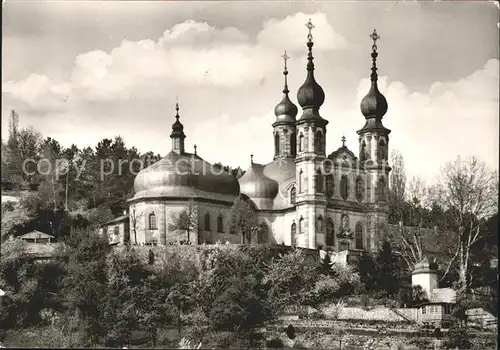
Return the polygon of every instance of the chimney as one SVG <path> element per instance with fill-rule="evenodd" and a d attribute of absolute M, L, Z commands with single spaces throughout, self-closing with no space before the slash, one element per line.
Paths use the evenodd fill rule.
<path fill-rule="evenodd" d="M 124 211 L 123 209 L 123 214 L 124 216 L 128 215 L 126 208 Z"/>

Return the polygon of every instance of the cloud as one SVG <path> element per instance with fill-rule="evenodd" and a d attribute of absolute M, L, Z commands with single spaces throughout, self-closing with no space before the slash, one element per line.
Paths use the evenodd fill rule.
<path fill-rule="evenodd" d="M 495 59 L 488 60 L 484 67 L 457 81 L 433 82 L 426 93 L 412 92 L 401 82 L 391 82 L 384 76 L 379 81 L 379 87 L 388 100 L 389 108 L 383 122 L 392 131 L 390 147 L 399 149 L 407 160 L 408 173 L 429 179 L 438 174 L 439 168 L 445 161 L 455 159 L 457 155 L 475 155 L 487 162 L 490 167 L 497 168 L 498 154 L 498 141 L 499 89 L 498 85 L 499 73 L 499 61 Z M 358 102 L 368 92 L 370 81 L 364 78 L 359 84 L 357 98 Z"/>
<path fill-rule="evenodd" d="M 231 88 L 251 84 L 258 85 L 264 77 L 279 70 L 281 65 L 278 54 L 285 49 L 304 49 L 306 31 L 303 25 L 310 16 L 317 25 L 317 42 L 327 49 L 342 48 L 346 46 L 345 40 L 333 30 L 325 15 L 320 13 L 309 15 L 299 13 L 281 20 L 271 20 L 264 24 L 254 43 L 247 34 L 234 27 L 217 28 L 206 23 L 187 20 L 168 29 L 156 40 L 124 41 L 117 47 L 108 52 L 97 50 L 81 54 L 76 57 L 71 80 L 63 85 L 65 94 L 70 89 L 73 98 L 94 101 L 103 101 L 124 100 L 142 96 L 157 92 L 167 85 L 181 88 L 205 86 L 210 87 Z M 34 80 L 46 90 L 52 90 L 55 83 L 45 76 L 37 75 L 11 85 L 21 86 L 34 85 Z M 33 101 L 33 91 L 14 95 L 19 100 Z"/>
<path fill-rule="evenodd" d="M 16 101 L 22 108 L 41 113 L 62 111 L 66 108 L 64 104 L 67 97 L 70 92 L 71 88 L 68 84 L 62 83 L 58 83 L 43 75 L 37 74 L 31 74 L 24 79 L 19 81 L 9 81 L 2 84 L 2 92 L 3 98 L 7 101 Z"/>
<path fill-rule="evenodd" d="M 283 20 L 271 19 L 266 23 L 258 35 L 257 42 L 268 47 L 280 47 L 284 45 L 286 50 L 304 50 L 305 34 L 305 25 L 309 19 L 314 23 L 313 36 L 315 44 L 315 50 L 346 49 L 350 47 L 346 41 L 342 36 L 335 32 L 333 28 L 330 24 L 326 15 L 322 13 L 317 13 L 310 15 L 300 12 L 296 14 L 288 16 Z"/>

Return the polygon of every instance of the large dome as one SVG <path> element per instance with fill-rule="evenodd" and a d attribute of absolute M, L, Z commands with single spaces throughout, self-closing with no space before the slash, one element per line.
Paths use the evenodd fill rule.
<path fill-rule="evenodd" d="M 135 194 L 132 200 L 146 198 L 180 197 L 201 198 L 206 198 L 233 201 L 235 197 L 239 195 L 239 185 L 237 180 L 233 176 L 219 168 L 205 161 L 197 155 L 186 153 L 181 155 L 172 151 L 159 161 L 147 168 L 141 171 L 136 177 L 134 183 Z"/>
<path fill-rule="evenodd" d="M 264 175 L 263 171 L 264 167 L 260 164 L 252 163 L 250 169 L 239 179 L 240 189 L 241 193 L 245 194 L 251 199 L 274 199 L 278 192 L 278 183 Z"/>

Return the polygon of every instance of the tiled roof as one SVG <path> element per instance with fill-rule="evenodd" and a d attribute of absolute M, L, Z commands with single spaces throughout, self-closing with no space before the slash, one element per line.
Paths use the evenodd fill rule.
<path fill-rule="evenodd" d="M 430 302 L 439 303 L 455 303 L 456 301 L 456 293 L 453 289 L 449 288 L 437 288 L 432 291 L 431 295 Z"/>
<path fill-rule="evenodd" d="M 31 232 L 17 237 L 17 238 L 22 239 L 53 239 L 56 237 L 36 230 Z"/>
<path fill-rule="evenodd" d="M 107 225 L 109 224 L 116 223 L 128 220 L 129 218 L 129 216 L 127 215 L 123 215 L 121 216 L 104 223 L 103 225 Z"/>

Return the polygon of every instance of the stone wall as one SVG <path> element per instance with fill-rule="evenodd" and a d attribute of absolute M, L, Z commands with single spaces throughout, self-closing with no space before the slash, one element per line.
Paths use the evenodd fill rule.
<path fill-rule="evenodd" d="M 395 309 L 398 311 L 393 311 L 392 309 L 384 307 L 376 308 L 369 310 L 365 310 L 361 308 L 351 307 L 341 307 L 339 308 L 335 305 L 330 305 L 321 309 L 321 310 L 327 319 L 349 320 L 363 320 L 390 321 L 394 322 L 398 321 L 407 322 L 408 320 L 415 321 L 417 320 L 417 309 Z"/>

